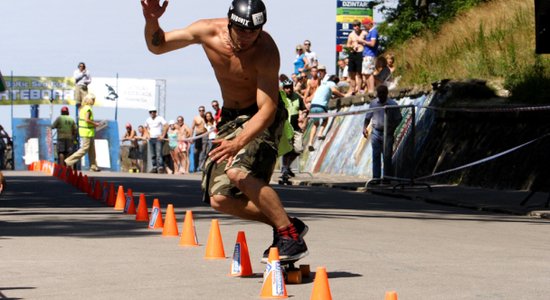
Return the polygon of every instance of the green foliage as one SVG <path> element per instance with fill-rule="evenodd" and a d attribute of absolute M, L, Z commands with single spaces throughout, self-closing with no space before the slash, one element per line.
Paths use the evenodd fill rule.
<path fill-rule="evenodd" d="M 433 32 L 439 32 L 441 25 L 453 18 L 461 11 L 468 9 L 480 3 L 489 0 L 425 0 L 426 6 L 422 7 L 416 5 L 417 0 L 401 0 L 396 8 L 383 8 L 382 11 L 387 15 L 386 22 L 379 26 L 379 31 L 385 38 L 383 47 L 385 48 L 401 44 L 409 39 L 420 35 L 427 30 Z"/>
<path fill-rule="evenodd" d="M 512 71 L 505 79 L 505 87 L 512 92 L 512 102 L 539 104 L 546 104 L 550 103 L 550 71 L 548 67 L 550 63 L 549 59 L 546 59 L 539 55 L 535 55 L 534 64 L 526 67 L 525 69 L 517 72 Z"/>

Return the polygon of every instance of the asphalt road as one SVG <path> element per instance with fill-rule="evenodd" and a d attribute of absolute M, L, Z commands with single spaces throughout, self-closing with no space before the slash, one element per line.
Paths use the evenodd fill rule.
<path fill-rule="evenodd" d="M 258 299 L 262 284 L 262 274 L 265 267 L 260 261 L 262 252 L 271 242 L 271 229 L 264 225 L 237 219 L 217 213 L 201 202 L 200 184 L 197 176 L 181 176 L 110 173 L 89 174 L 134 190 L 134 196 L 144 192 L 150 207 L 154 197 L 159 199 L 164 214 L 168 203 L 174 204 L 180 231 L 186 210 L 193 210 L 200 247 L 186 248 L 178 246 L 179 238 L 161 237 L 161 230 L 147 230 L 146 224 L 93 200 L 72 186 L 52 177 L 36 172 L 7 172 L 8 186 L 0 201 L 0 299 Z M 400 300 L 413 299 L 549 299 L 550 293 L 550 221 L 545 219 L 487 213 L 350 191 L 320 187 L 276 186 L 290 215 L 298 216 L 310 226 L 306 240 L 311 254 L 300 263 L 309 264 L 313 272 L 319 265 L 327 268 L 332 299 L 384 299 L 385 291 L 396 290 Z M 236 278 L 228 276 L 235 239 L 239 230 L 245 231 L 255 276 L 248 278 Z M 219 219 L 227 260 L 204 260 L 205 245 L 213 218 Z M 312 278 L 299 285 L 287 285 L 288 295 L 294 299 L 309 299 L 313 287 Z"/>

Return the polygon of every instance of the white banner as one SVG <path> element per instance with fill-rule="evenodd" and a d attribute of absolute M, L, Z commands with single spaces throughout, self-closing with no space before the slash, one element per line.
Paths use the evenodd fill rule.
<path fill-rule="evenodd" d="M 118 107 L 123 108 L 147 109 L 156 105 L 156 81 L 151 79 L 138 79 L 120 78 L 117 80 L 116 78 L 92 77 L 92 82 L 88 87 L 88 91 L 96 95 L 96 104 L 94 105 L 105 107 L 116 107 L 116 101 L 118 101 Z"/>

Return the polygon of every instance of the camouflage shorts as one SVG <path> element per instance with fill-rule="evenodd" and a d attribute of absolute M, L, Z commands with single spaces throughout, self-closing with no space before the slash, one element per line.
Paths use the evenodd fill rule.
<path fill-rule="evenodd" d="M 217 164 L 208 157 L 206 161 L 202 179 L 203 201 L 209 204 L 211 196 L 216 195 L 228 196 L 237 198 L 242 196 L 242 192 L 230 181 L 225 172 L 230 169 L 237 168 L 256 178 L 262 179 L 266 184 L 271 180 L 278 153 L 277 149 L 283 126 L 286 110 L 282 111 L 278 110 L 273 124 L 239 151 L 233 158 L 232 164 L 228 166 L 227 161 Z M 250 117 L 246 116 L 241 116 L 232 121 L 227 123 L 219 129 L 217 138 L 231 140 L 241 132 L 243 127 L 248 121 Z"/>

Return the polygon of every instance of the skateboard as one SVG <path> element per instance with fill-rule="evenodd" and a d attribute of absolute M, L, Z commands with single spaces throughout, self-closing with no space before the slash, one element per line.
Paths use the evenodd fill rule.
<path fill-rule="evenodd" d="M 279 180 L 278 183 L 281 185 L 292 185 L 292 182 L 288 179 L 291 178 L 287 175 L 282 175 Z"/>
<path fill-rule="evenodd" d="M 280 262 L 283 273 L 283 276 L 286 284 L 300 284 L 303 282 L 303 278 L 310 278 L 310 268 L 309 264 L 302 264 L 297 267 L 296 268 L 295 264 L 299 259 L 293 260 L 288 260 Z"/>
<path fill-rule="evenodd" d="M 282 271 L 284 280 L 286 284 L 300 284 L 303 282 L 303 278 L 310 278 L 310 264 L 302 264 L 297 267 L 295 265 L 296 262 L 302 258 L 298 258 L 300 259 L 284 260 L 280 261 L 281 271 Z M 262 261 L 263 264 L 268 262 Z"/>

